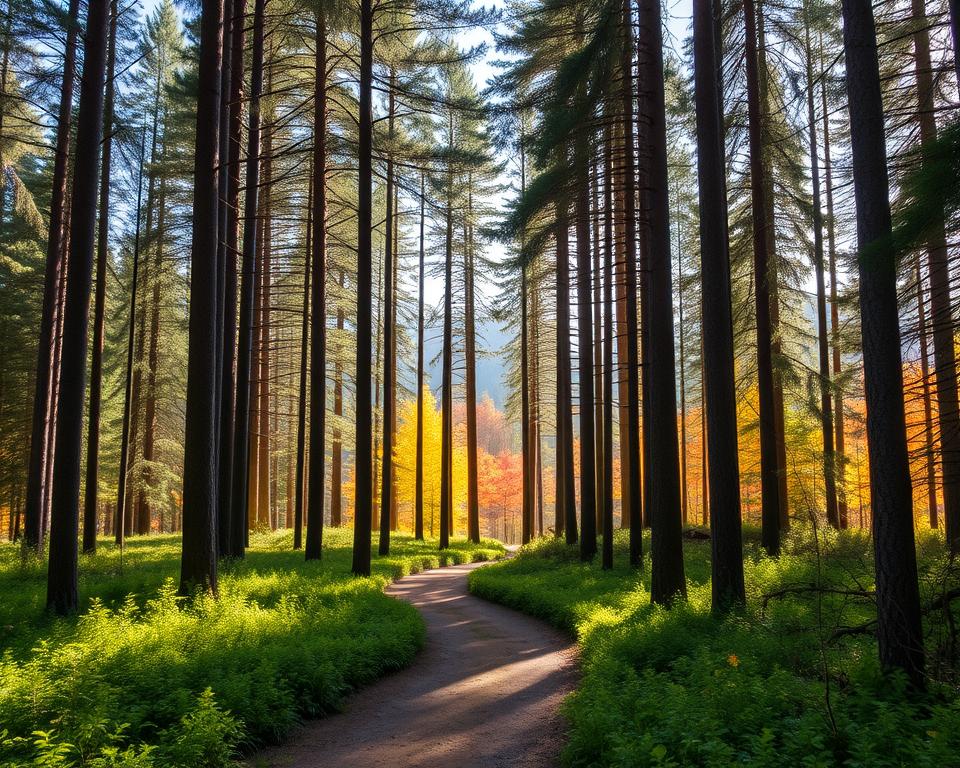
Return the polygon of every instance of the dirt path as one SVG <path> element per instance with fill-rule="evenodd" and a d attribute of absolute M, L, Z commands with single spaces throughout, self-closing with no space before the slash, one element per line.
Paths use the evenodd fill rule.
<path fill-rule="evenodd" d="M 555 766 L 564 740 L 565 724 L 557 711 L 565 695 L 574 688 L 576 677 L 574 646 L 569 639 L 539 621 L 468 594 L 466 576 L 478 564 L 442 568 L 403 578 L 388 588 L 387 593 L 417 606 L 427 625 L 427 643 L 411 666 L 362 690 L 350 698 L 343 713 L 307 723 L 282 746 L 258 754 L 251 763 L 256 766 L 316 768 L 436 768 L 445 764 L 474 768 Z"/>

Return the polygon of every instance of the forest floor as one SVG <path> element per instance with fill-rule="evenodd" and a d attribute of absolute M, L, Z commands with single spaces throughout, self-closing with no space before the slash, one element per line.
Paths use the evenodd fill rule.
<path fill-rule="evenodd" d="M 573 689 L 577 678 L 575 645 L 568 636 L 540 621 L 468 594 L 466 576 L 480 565 L 475 563 L 448 567 L 408 576 L 388 586 L 386 593 L 416 607 L 426 624 L 426 644 L 411 665 L 350 696 L 343 713 L 306 724 L 281 747 L 264 751 L 250 761 L 251 766 L 278 768 L 346 768 L 352 766 L 395 768 L 435 768 L 439 765 L 461 765 L 475 768 L 557 766 L 567 724 L 558 711 L 564 699 Z"/>
<path fill-rule="evenodd" d="M 188 600 L 176 595 L 181 552 L 178 535 L 133 536 L 122 553 L 106 537 L 99 541 L 97 554 L 80 556 L 80 614 L 60 620 L 44 610 L 46 563 L 40 557 L 24 557 L 16 544 L 0 544 L 0 767 L 48 765 L 63 768 L 219 768 L 234 765 L 234 757 L 281 741 L 303 720 L 337 711 L 348 694 L 412 662 L 425 641 L 425 623 L 413 606 L 383 594 L 393 580 L 426 569 L 495 558 L 505 554 L 501 543 L 485 539 L 478 546 L 459 538 L 441 553 L 436 540 L 417 541 L 410 535 L 391 535 L 391 555 L 373 558 L 371 578 L 351 575 L 351 530 L 327 528 L 322 561 L 305 562 L 303 551 L 293 551 L 290 530 L 253 534 L 244 560 L 221 563 L 219 600 L 200 595 Z"/>
<path fill-rule="evenodd" d="M 865 532 L 820 530 L 816 538 L 809 526 L 794 525 L 778 558 L 769 558 L 759 547 L 759 530 L 745 527 L 744 562 L 748 604 L 741 610 L 718 616 L 711 611 L 710 543 L 703 530 L 688 530 L 683 546 L 689 597 L 668 610 L 650 604 L 650 556 L 641 572 L 628 566 L 628 531 L 616 532 L 614 570 L 601 570 L 598 557 L 593 563 L 581 563 L 578 549 L 555 539 L 540 539 L 521 549 L 513 559 L 470 572 L 471 593 L 541 618 L 578 638 L 582 675 L 577 691 L 562 705 L 571 725 L 561 764 L 573 767 L 769 766 L 938 768 L 960 765 L 960 672 L 954 627 L 960 624 L 960 606 L 944 610 L 937 598 L 957 586 L 958 574 L 945 555 L 942 535 L 918 533 L 918 558 L 928 659 L 929 689 L 922 694 L 907 691 L 904 678 L 884 676 L 879 670 L 874 624 L 872 543 Z"/>

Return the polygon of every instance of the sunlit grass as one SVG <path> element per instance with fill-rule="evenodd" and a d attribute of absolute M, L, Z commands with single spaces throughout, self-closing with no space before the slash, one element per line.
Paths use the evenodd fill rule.
<path fill-rule="evenodd" d="M 222 565 L 219 600 L 200 597 L 188 602 L 176 596 L 180 541 L 175 535 L 131 538 L 122 554 L 109 541 L 101 541 L 98 554 L 80 558 L 80 616 L 56 620 L 44 611 L 45 567 L 38 559 L 24 561 L 14 545 L 0 546 L 0 641 L 5 652 L 0 665 L 0 765 L 30 765 L 49 758 L 57 765 L 219 765 L 228 760 L 235 747 L 248 748 L 281 738 L 300 719 L 334 710 L 350 690 L 410 662 L 424 639 L 423 621 L 412 607 L 383 595 L 386 583 L 404 574 L 444 564 L 490 559 L 504 553 L 498 542 L 484 541 L 478 547 L 460 539 L 440 554 L 434 541 L 418 542 L 409 536 L 393 536 L 391 556 L 373 559 L 371 578 L 357 578 L 350 575 L 352 534 L 347 530 L 327 529 L 322 561 L 305 563 L 302 552 L 293 552 L 290 532 L 255 534 L 245 560 Z"/>
<path fill-rule="evenodd" d="M 726 766 L 730 765 L 893 766 L 957 765 L 960 743 L 960 709 L 954 684 L 936 683 L 927 697 L 906 697 L 901 679 L 884 677 L 878 672 L 876 642 L 868 633 L 834 637 L 839 628 L 861 626 L 876 615 L 869 600 L 846 594 L 798 594 L 764 601 L 764 597 L 788 586 L 820 584 L 852 593 L 873 588 L 870 542 L 862 533 L 828 534 L 821 539 L 822 568 L 817 568 L 817 550 L 809 533 L 799 530 L 790 536 L 781 557 L 772 560 L 759 552 L 753 531 L 748 531 L 745 563 L 748 609 L 720 618 L 711 613 L 709 541 L 685 541 L 688 600 L 667 611 L 649 603 L 649 562 L 642 575 L 627 568 L 627 534 L 617 532 L 616 569 L 604 573 L 598 564 L 580 564 L 577 551 L 549 539 L 525 547 L 516 559 L 470 574 L 472 592 L 540 617 L 576 635 L 582 651 L 583 680 L 566 707 L 573 727 L 564 762 L 576 766 Z M 942 542 L 924 537 L 920 550 L 926 600 L 943 587 Z M 930 625 L 928 636 L 943 629 Z"/>

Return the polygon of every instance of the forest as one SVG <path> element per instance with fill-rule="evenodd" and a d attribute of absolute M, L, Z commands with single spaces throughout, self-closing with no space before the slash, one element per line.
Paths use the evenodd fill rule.
<path fill-rule="evenodd" d="M 960 1 L 947 0 L 0 0 L 0 766 L 433 766 L 446 760 L 472 766 L 960 766 L 960 334 Z"/>

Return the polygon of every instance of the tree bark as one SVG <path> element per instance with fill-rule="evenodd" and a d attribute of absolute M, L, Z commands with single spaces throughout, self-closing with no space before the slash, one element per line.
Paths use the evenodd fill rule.
<path fill-rule="evenodd" d="M 372 0 L 360 0 L 360 60 L 358 170 L 359 174 L 358 205 L 357 336 L 356 377 L 356 437 L 354 535 L 352 571 L 358 575 L 369 575 L 371 547 L 372 480 L 371 431 L 372 415 L 370 406 L 371 328 L 370 297 L 372 293 L 372 151 L 372 93 L 373 19 Z"/>
<path fill-rule="evenodd" d="M 649 357 L 646 361 L 649 375 L 651 461 L 648 473 L 651 488 L 652 566 L 651 599 L 657 604 L 670 605 L 675 597 L 687 595 L 683 561 L 678 439 L 676 417 L 676 364 L 674 342 L 671 247 L 665 100 L 660 5 L 659 0 L 641 0 L 639 77 L 641 93 L 639 117 L 645 124 L 650 147 L 649 167 L 641 170 L 641 222 L 648 225 L 648 236 L 641 239 L 649 245 L 649 303 L 643 316 L 651 341 Z"/>
<path fill-rule="evenodd" d="M 97 238 L 96 281 L 94 308 L 94 334 L 91 356 L 91 375 L 89 395 L 89 408 L 83 534 L 83 551 L 90 554 L 96 551 L 98 512 L 99 461 L 100 424 L 102 393 L 102 370 L 106 288 L 106 270 L 108 253 L 111 153 L 115 86 L 114 79 L 118 10 L 117 1 L 113 0 L 111 4 L 107 57 L 106 82 L 103 123 L 104 127 L 100 182 L 100 209 Z"/>
<path fill-rule="evenodd" d="M 70 156 L 71 119 L 75 78 L 79 7 L 79 0 L 70 0 L 67 16 L 67 28 L 55 147 L 50 212 L 39 335 L 38 353 L 24 512 L 24 546 L 38 550 L 43 544 L 41 531 L 45 508 L 47 463 L 52 455 L 48 437 L 52 413 L 54 324 L 60 287 L 65 219 L 68 167 Z"/>
<path fill-rule="evenodd" d="M 641 567 L 643 559 L 642 534 L 642 489 L 640 439 L 640 365 L 638 355 L 637 260 L 636 243 L 635 160 L 632 74 L 633 26 L 630 0 L 623 0 L 623 41 L 621 51 L 621 69 L 624 80 L 621 93 L 622 103 L 623 175 L 624 279 L 625 290 L 626 386 L 627 422 L 621 428 L 626 430 L 627 450 L 620 469 L 628 473 L 628 496 L 624 497 L 621 514 L 628 518 L 630 530 L 629 548 L 631 568 Z"/>
<path fill-rule="evenodd" d="M 316 18 L 317 31 L 315 72 L 314 117 L 312 242 L 313 248 L 311 298 L 312 309 L 311 320 L 310 418 L 310 455 L 308 485 L 308 524 L 305 556 L 307 560 L 320 559 L 322 552 L 322 541 L 325 489 L 326 372 L 326 222 L 327 206 L 326 183 L 326 135 L 327 119 L 326 90 L 327 86 L 326 33 L 326 19 L 321 6 Z"/>
<path fill-rule="evenodd" d="M 191 255 L 189 338 L 183 490 L 182 550 L 180 590 L 184 595 L 197 588 L 217 594 L 217 560 L 215 528 L 217 503 L 216 424 L 216 256 L 218 244 L 218 191 L 220 76 L 222 41 L 223 0 L 203 0 L 200 25 L 199 93 L 197 107 L 197 126 L 194 174 L 194 218 Z"/>
<path fill-rule="evenodd" d="M 423 504 L 424 472 L 423 459 L 424 437 L 424 419 L 423 415 L 424 401 L 423 393 L 424 377 L 424 338 L 425 330 L 424 315 L 425 307 L 424 300 L 425 278 L 425 173 L 421 170 L 420 197 L 418 301 L 417 342 L 417 370 L 416 375 L 417 407 L 415 474 L 415 498 L 414 527 L 415 539 L 422 540 L 424 536 Z"/>
<path fill-rule="evenodd" d="M 693 7 L 698 186 L 700 205 L 700 246 L 701 250 L 703 401 L 705 467 L 710 473 L 705 485 L 705 506 L 711 526 L 712 605 L 715 611 L 745 602 L 742 550 L 734 354 L 723 140 L 720 119 L 722 113 L 718 83 L 715 8 L 714 0 L 694 0 Z M 709 413 L 709 426 L 705 420 L 705 413 Z"/>
<path fill-rule="evenodd" d="M 853 0 L 843 0 L 844 39 L 859 253 L 860 307 L 875 560 L 879 655 L 883 667 L 902 669 L 918 689 L 924 686 L 924 654 L 914 538 L 912 492 L 906 439 L 898 310 L 896 254 L 890 244 L 891 222 L 883 111 L 876 36 L 871 5 Z"/>
<path fill-rule="evenodd" d="M 101 143 L 103 132 L 104 81 L 106 65 L 109 4 L 107 0 L 90 0 L 88 7 L 77 128 L 76 158 L 71 204 L 71 225 L 60 376 L 60 388 L 55 437 L 55 454 L 58 458 L 57 470 L 53 475 L 47 597 L 47 607 L 60 614 L 72 612 L 78 608 L 77 580 L 80 470 L 83 428 L 87 331 L 96 229 L 97 195 Z"/>
<path fill-rule="evenodd" d="M 927 267 L 930 283 L 930 323 L 932 327 L 942 475 L 942 493 L 947 544 L 951 555 L 960 554 L 960 404 L 958 400 L 957 368 L 949 260 L 944 212 L 940 209 L 926 244 Z M 912 0 L 912 13 L 918 24 L 914 37 L 915 61 L 918 101 L 918 117 L 921 147 L 928 147 L 937 141 L 937 129 L 935 115 L 935 88 L 932 75 L 929 34 L 922 0 Z"/>
<path fill-rule="evenodd" d="M 578 531 L 574 482 L 570 326 L 570 277 L 568 204 L 565 199 L 556 202 L 556 256 L 557 284 L 556 289 L 557 351 L 557 449 L 555 490 L 557 528 L 562 522 L 562 529 L 567 545 L 572 546 L 578 542 Z"/>
<path fill-rule="evenodd" d="M 231 506 L 231 555 L 236 558 L 243 558 L 248 528 L 247 515 L 249 499 L 248 475 L 251 440 L 250 406 L 253 393 L 252 386 L 254 335 L 255 289 L 259 279 L 257 267 L 257 224 L 261 122 L 260 105 L 263 87 L 263 74 L 264 0 L 255 0 L 251 60 L 250 96 L 248 110 L 247 150 L 245 174 L 245 183 L 237 355 L 236 389 Z"/>

